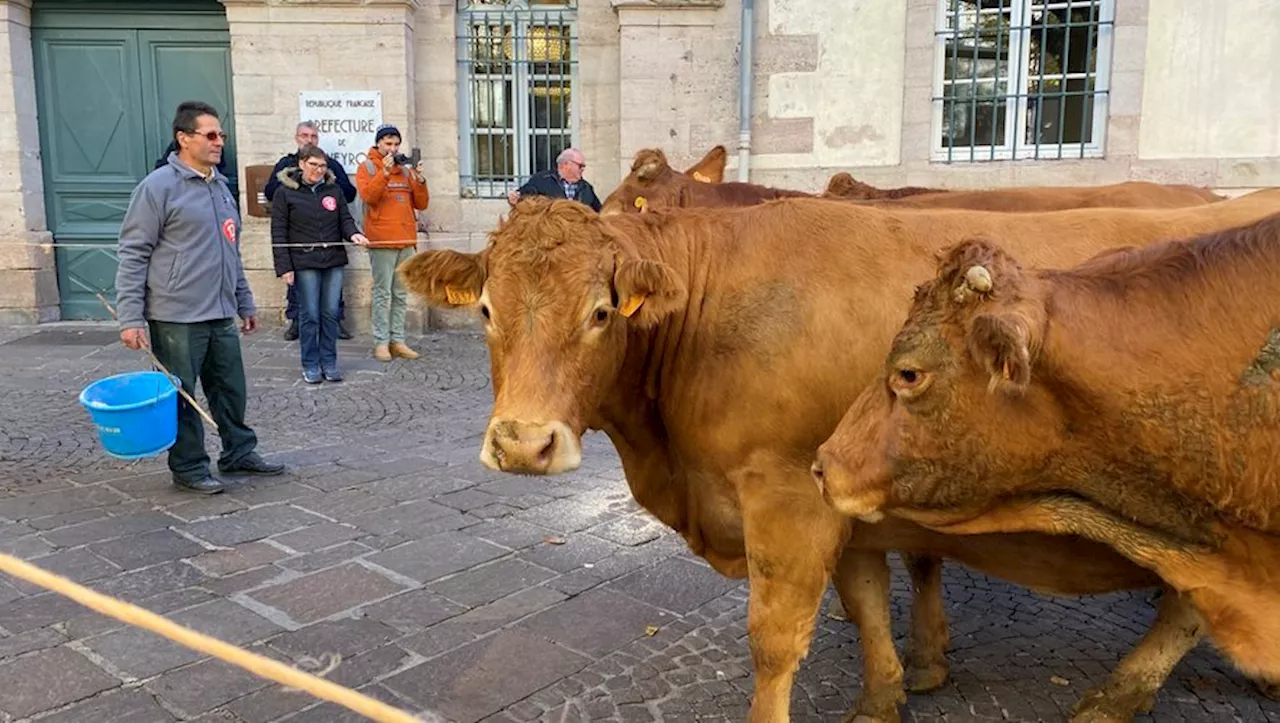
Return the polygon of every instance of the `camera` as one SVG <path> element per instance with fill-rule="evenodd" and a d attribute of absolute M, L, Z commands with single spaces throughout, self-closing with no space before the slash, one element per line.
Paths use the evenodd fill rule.
<path fill-rule="evenodd" d="M 416 147 L 412 149 L 412 155 L 406 155 L 402 153 L 396 153 L 393 157 L 393 162 L 398 165 L 407 165 L 416 166 L 420 158 L 420 149 Z"/>

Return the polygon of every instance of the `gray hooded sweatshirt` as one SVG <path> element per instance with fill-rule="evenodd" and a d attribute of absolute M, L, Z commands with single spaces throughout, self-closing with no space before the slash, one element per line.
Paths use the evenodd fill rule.
<path fill-rule="evenodd" d="M 189 323 L 255 315 L 254 301 L 244 273 L 239 244 L 241 220 L 225 177 L 215 169 L 208 180 L 170 154 L 167 164 L 151 172 L 133 191 L 120 231 L 116 282 L 118 318 L 121 328 L 144 328 L 148 320 Z"/>

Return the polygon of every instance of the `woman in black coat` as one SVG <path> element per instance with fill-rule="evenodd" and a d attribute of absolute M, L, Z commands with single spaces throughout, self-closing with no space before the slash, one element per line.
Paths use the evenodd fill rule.
<path fill-rule="evenodd" d="M 328 170 L 326 154 L 316 146 L 306 146 L 298 151 L 298 166 L 283 169 L 277 176 L 282 182 L 272 201 L 272 237 L 275 273 L 288 284 L 296 286 L 299 308 L 299 341 L 303 379 L 310 384 L 343 379 L 337 362 L 338 307 L 347 255 L 343 241 L 367 246 L 368 241 L 356 225 L 341 189 L 336 185 L 334 173 Z"/>

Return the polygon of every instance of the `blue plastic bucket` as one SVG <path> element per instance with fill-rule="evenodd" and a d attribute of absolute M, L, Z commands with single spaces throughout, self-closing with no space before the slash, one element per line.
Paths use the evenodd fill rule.
<path fill-rule="evenodd" d="M 107 453 L 114 457 L 129 460 L 159 455 L 175 443 L 177 432 L 177 387 L 167 374 L 156 371 L 144 371 L 120 374 L 99 380 L 83 389 L 78 399 L 87 410 L 98 431 L 99 438 Z"/>

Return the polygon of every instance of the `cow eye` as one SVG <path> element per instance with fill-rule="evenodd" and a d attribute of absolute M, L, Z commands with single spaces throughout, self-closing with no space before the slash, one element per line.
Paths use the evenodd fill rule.
<path fill-rule="evenodd" d="M 481 305 L 481 313 L 485 320 L 491 320 L 491 313 L 489 307 L 486 305 Z"/>
<path fill-rule="evenodd" d="M 917 368 L 903 367 L 894 371 L 889 381 L 890 388 L 895 395 L 901 398 L 909 399 L 919 395 L 929 386 L 930 378 L 927 372 Z"/>
<path fill-rule="evenodd" d="M 606 308 L 602 307 L 595 310 L 593 317 L 593 320 L 596 325 L 602 325 L 608 321 L 610 317 L 610 311 Z"/>

